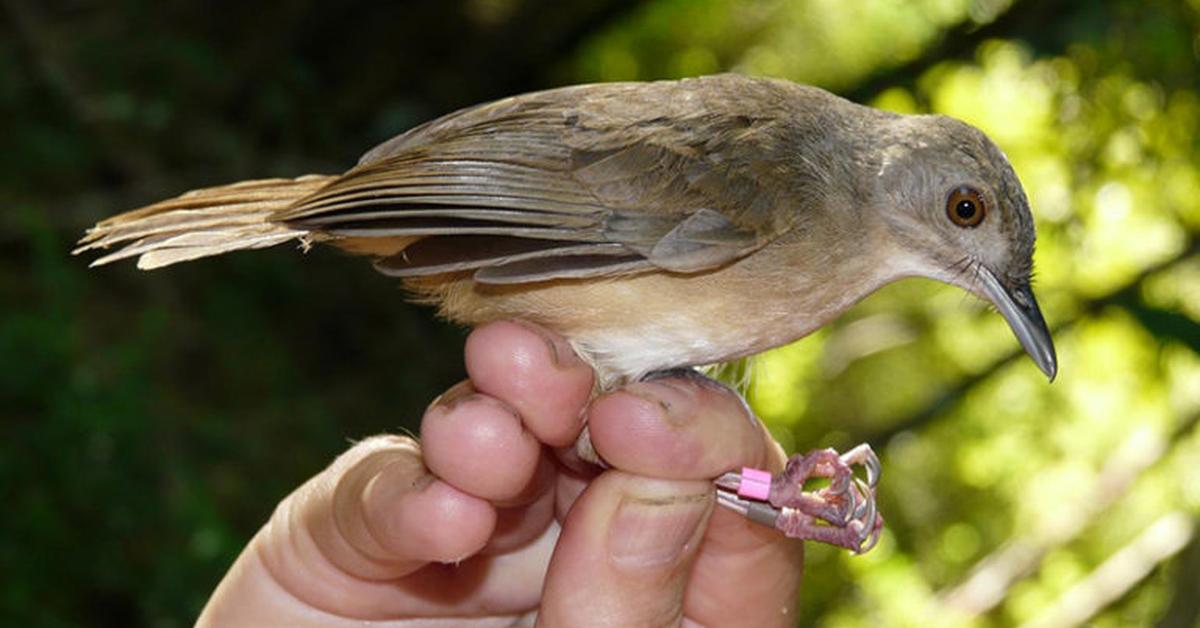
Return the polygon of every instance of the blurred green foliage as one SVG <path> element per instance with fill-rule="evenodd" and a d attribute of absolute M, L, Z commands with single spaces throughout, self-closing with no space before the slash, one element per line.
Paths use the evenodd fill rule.
<path fill-rule="evenodd" d="M 427 400 L 461 377 L 461 333 L 402 301 L 398 288 L 360 262 L 326 251 L 240 254 L 144 275 L 127 266 L 90 271 L 68 252 L 83 228 L 102 216 L 196 186 L 252 177 L 342 170 L 371 144 L 454 107 L 550 85 L 596 80 L 656 79 L 732 70 L 816 83 L 885 109 L 953 114 L 985 129 L 1013 159 L 1038 217 L 1037 288 L 1060 348 L 1061 376 L 1049 386 L 1021 354 L 1002 320 L 950 288 L 914 279 L 886 288 L 829 328 L 757 360 L 751 402 L 789 450 L 870 442 L 884 455 L 886 537 L 864 558 L 812 546 L 802 598 L 800 625 L 1199 625 L 1200 405 L 1200 2 L 1156 0 L 688 0 L 618 1 L 489 0 L 255 4 L 6 0 L 0 7 L 0 352 L 0 482 L 8 513 L 0 523 L 0 623 L 11 625 L 187 626 L 236 553 L 280 499 L 358 437 L 412 427 Z"/>

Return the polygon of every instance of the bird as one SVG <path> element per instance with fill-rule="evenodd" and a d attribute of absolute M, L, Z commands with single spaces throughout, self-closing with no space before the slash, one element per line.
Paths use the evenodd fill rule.
<path fill-rule="evenodd" d="M 881 286 L 916 275 L 957 286 L 993 304 L 1037 366 L 1052 382 L 1058 369 L 1054 344 L 1031 287 L 1035 229 L 1027 195 L 1006 156 L 981 130 L 948 116 L 898 114 L 860 105 L 821 89 L 780 79 L 721 74 L 680 80 L 583 84 L 527 93 L 451 112 L 377 145 L 345 173 L 256 180 L 200 189 L 101 221 L 86 232 L 74 253 L 105 249 L 93 266 L 136 257 L 139 268 L 150 269 L 223 253 L 293 242 L 303 249 L 328 244 L 371 259 L 377 272 L 400 279 L 413 300 L 435 306 L 442 317 L 471 327 L 511 317 L 540 324 L 563 335 L 596 373 L 598 391 L 677 369 L 731 361 L 795 341 L 817 330 Z"/>

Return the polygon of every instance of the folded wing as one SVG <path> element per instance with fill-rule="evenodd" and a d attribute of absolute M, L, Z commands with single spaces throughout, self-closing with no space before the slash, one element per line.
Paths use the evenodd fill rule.
<path fill-rule="evenodd" d="M 532 94 L 460 111 L 412 130 L 369 152 L 356 168 L 272 217 L 288 227 L 337 238 L 396 239 L 411 243 L 398 253 L 378 259 L 375 266 L 385 274 L 402 277 L 469 272 L 477 282 L 504 284 L 657 271 L 692 273 L 723 266 L 761 247 L 792 225 L 779 191 L 789 188 L 770 179 L 787 175 L 787 165 L 771 163 L 774 120 L 734 111 L 729 99 L 690 82 L 582 86 Z M 741 83 L 750 79 L 713 77 Z"/>

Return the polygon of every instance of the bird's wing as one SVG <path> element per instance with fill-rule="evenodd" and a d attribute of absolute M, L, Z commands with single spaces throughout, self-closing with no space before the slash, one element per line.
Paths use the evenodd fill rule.
<path fill-rule="evenodd" d="M 714 269 L 758 249 L 791 226 L 796 174 L 779 146 L 778 117 L 754 114 L 762 96 L 746 92 L 745 78 L 720 77 L 738 85 L 706 85 L 696 82 L 580 86 L 526 95 L 460 111 L 417 128 L 369 152 L 357 167 L 274 218 L 290 226 L 338 237 L 417 239 L 400 253 L 377 260 L 378 270 L 397 277 L 468 271 L 483 283 L 517 283 L 659 270 L 688 273 Z M 770 83 L 751 82 L 756 89 L 772 88 Z"/>

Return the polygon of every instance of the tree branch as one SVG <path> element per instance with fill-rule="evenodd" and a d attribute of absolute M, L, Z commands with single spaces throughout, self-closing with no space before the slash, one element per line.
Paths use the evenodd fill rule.
<path fill-rule="evenodd" d="M 970 617 L 984 614 L 1000 603 L 1014 584 L 1035 570 L 1046 554 L 1078 537 L 1100 514 L 1109 509 L 1129 492 L 1138 478 L 1161 460 L 1200 423 L 1200 413 L 1196 413 L 1179 423 L 1167 438 L 1157 438 L 1150 442 L 1138 434 L 1132 434 L 1110 457 L 1104 468 L 1087 489 L 1078 491 L 1078 501 L 1070 506 L 1076 516 L 1060 525 L 1047 527 L 1007 541 L 998 549 L 976 563 L 963 582 L 942 592 L 938 596 L 945 606 Z M 1177 547 L 1163 559 L 1178 551 Z"/>
<path fill-rule="evenodd" d="M 1187 546 L 1195 536 L 1195 525 L 1186 512 L 1176 510 L 1165 514 L 1143 530 L 1135 539 L 1114 553 L 1098 567 L 1068 590 L 1040 614 L 1024 624 L 1021 628 L 1056 628 L 1081 625 L 1105 608 L 1131 591 L 1157 567 Z"/>

